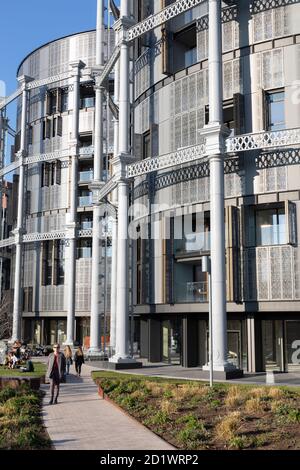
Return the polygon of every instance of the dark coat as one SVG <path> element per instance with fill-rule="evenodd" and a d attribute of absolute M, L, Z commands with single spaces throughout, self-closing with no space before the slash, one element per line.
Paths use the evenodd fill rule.
<path fill-rule="evenodd" d="M 66 365 L 65 357 L 63 353 L 60 352 L 58 356 L 58 365 L 59 377 L 61 381 L 64 377 Z M 48 357 L 48 364 L 47 369 L 46 376 L 49 380 L 53 367 L 54 363 L 54 353 L 51 353 Z"/>
<path fill-rule="evenodd" d="M 77 352 L 75 352 L 74 358 L 75 364 L 80 365 L 84 364 L 84 358 L 83 354 L 81 357 L 81 355 L 77 355 Z"/>

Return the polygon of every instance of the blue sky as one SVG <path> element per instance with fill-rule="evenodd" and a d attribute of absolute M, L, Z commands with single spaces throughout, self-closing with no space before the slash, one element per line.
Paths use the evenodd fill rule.
<path fill-rule="evenodd" d="M 52 0 L 48 2 L 44 0 L 1 0 L 0 7 L 0 80 L 4 81 L 6 85 L 6 95 L 12 94 L 16 87 L 16 72 L 19 64 L 26 55 L 41 45 L 59 37 L 80 31 L 94 29 L 96 22 L 96 8 L 97 0 Z"/>

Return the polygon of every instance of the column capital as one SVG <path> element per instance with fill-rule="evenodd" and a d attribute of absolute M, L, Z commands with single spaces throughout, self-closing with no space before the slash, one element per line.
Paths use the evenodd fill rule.
<path fill-rule="evenodd" d="M 105 184 L 105 181 L 95 180 L 90 183 L 89 188 L 92 193 L 93 205 L 100 205 L 99 199 L 100 197 L 100 192 Z"/>
<path fill-rule="evenodd" d="M 225 138 L 230 135 L 230 131 L 225 125 L 218 123 L 210 123 L 205 126 L 200 132 L 201 136 L 206 137 L 206 156 L 212 157 L 218 155 L 224 155 L 226 152 Z"/>
<path fill-rule="evenodd" d="M 69 141 L 69 155 L 74 157 L 78 155 L 79 155 L 79 147 L 77 139 L 73 140 L 75 139 Z"/>
<path fill-rule="evenodd" d="M 17 79 L 18 82 L 20 87 L 22 87 L 23 91 L 25 91 L 27 83 L 28 83 L 33 80 L 33 78 L 29 76 L 25 75 L 24 75 L 17 77 Z"/>
<path fill-rule="evenodd" d="M 114 23 L 113 28 L 115 32 L 116 33 L 120 34 L 118 40 L 126 41 L 126 36 L 124 33 L 129 29 L 136 24 L 135 20 L 129 17 L 125 17 L 125 16 L 120 18 Z M 123 36 L 122 34 L 123 32 Z"/>
<path fill-rule="evenodd" d="M 27 152 L 24 150 L 20 150 L 15 154 L 18 160 L 19 160 L 22 165 L 23 163 L 23 159 L 27 157 Z"/>
<path fill-rule="evenodd" d="M 77 237 L 77 226 L 76 222 L 69 222 L 65 224 L 66 232 L 66 239 L 70 240 L 71 239 L 76 239 Z"/>
<path fill-rule="evenodd" d="M 114 174 L 118 181 L 119 180 L 128 180 L 127 176 L 125 175 L 127 174 L 126 169 L 127 165 L 134 162 L 135 161 L 134 157 L 130 154 L 119 154 L 118 156 L 113 158 L 111 162 L 114 168 Z"/>
<path fill-rule="evenodd" d="M 70 61 L 69 64 L 70 67 L 73 71 L 73 76 L 75 76 L 79 75 L 81 69 L 85 68 L 86 66 L 86 65 L 83 61 L 79 60 L 73 60 L 75 61 Z"/>
<path fill-rule="evenodd" d="M 23 236 L 25 232 L 22 228 L 17 228 L 13 230 L 12 233 L 14 235 L 15 239 L 15 244 L 21 244 L 23 240 Z"/>

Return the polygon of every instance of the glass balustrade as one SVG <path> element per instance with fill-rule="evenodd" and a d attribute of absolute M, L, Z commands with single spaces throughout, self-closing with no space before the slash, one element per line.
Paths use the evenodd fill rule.
<path fill-rule="evenodd" d="M 176 283 L 174 291 L 175 297 L 175 303 L 203 303 L 208 302 L 208 282 L 187 282 L 178 284 Z"/>
<path fill-rule="evenodd" d="M 185 235 L 184 239 L 178 240 L 174 239 L 174 251 L 175 255 L 197 252 L 210 251 L 210 232 L 201 232 L 199 233 L 194 233 Z"/>
<path fill-rule="evenodd" d="M 92 204 L 92 194 L 85 196 L 79 196 L 79 207 L 91 206 Z"/>
<path fill-rule="evenodd" d="M 81 171 L 79 174 L 79 182 L 82 183 L 87 182 L 91 182 L 93 179 L 93 170 L 87 170 L 85 171 Z"/>

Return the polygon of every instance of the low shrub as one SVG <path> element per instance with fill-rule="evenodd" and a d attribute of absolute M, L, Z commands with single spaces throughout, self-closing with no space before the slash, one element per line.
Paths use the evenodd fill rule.
<path fill-rule="evenodd" d="M 225 399 L 225 405 L 229 408 L 234 408 L 239 406 L 243 403 L 244 399 L 244 395 L 241 391 L 240 387 L 235 386 L 231 386 L 233 387 L 230 387 L 227 393 L 227 395 Z"/>
<path fill-rule="evenodd" d="M 203 422 L 195 417 L 191 415 L 186 419 L 184 428 L 179 432 L 178 437 L 179 442 L 189 447 L 197 445 L 197 442 L 201 441 L 205 441 L 209 438 L 209 433 L 206 428 Z"/>
<path fill-rule="evenodd" d="M 249 444 L 248 440 L 246 436 L 238 436 L 231 438 L 229 441 L 229 447 L 235 449 L 241 450 L 249 446 Z"/>
<path fill-rule="evenodd" d="M 229 414 L 225 417 L 217 424 L 215 429 L 217 438 L 226 442 L 231 443 L 229 442 L 237 436 L 237 432 L 241 425 L 242 419 L 242 415 L 238 410 Z"/>
<path fill-rule="evenodd" d="M 300 409 L 295 407 L 291 405 L 293 404 L 282 402 L 284 401 L 277 401 L 272 404 L 272 410 L 281 420 L 281 421 L 289 423 L 296 423 L 300 422 Z"/>

